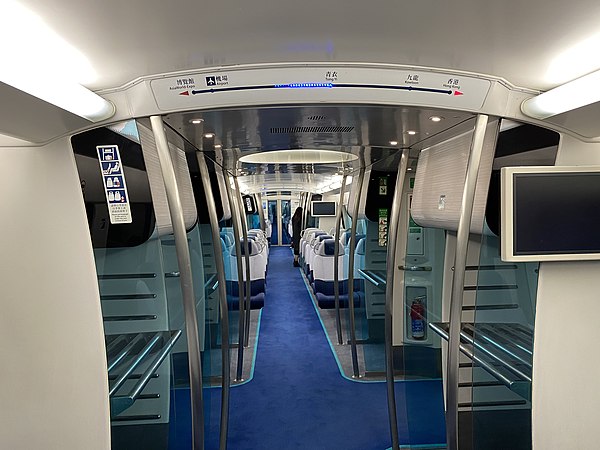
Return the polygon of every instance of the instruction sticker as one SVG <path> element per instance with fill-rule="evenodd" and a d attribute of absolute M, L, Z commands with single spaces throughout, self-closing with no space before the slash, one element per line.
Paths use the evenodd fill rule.
<path fill-rule="evenodd" d="M 379 209 L 378 216 L 379 216 L 378 225 L 378 244 L 381 248 L 387 246 L 388 226 L 388 209 L 382 208 L 384 209 Z"/>
<path fill-rule="evenodd" d="M 102 145 L 96 147 L 100 164 L 111 224 L 132 223 L 132 219 L 128 193 L 119 152 L 117 145 Z"/>
<path fill-rule="evenodd" d="M 379 195 L 387 195 L 388 190 L 387 189 L 387 177 L 380 177 L 379 180 Z"/>

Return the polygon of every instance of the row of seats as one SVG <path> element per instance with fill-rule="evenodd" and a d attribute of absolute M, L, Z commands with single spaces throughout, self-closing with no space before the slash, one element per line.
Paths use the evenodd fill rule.
<path fill-rule="evenodd" d="M 248 240 L 245 245 L 243 237 L 240 242 L 242 267 L 242 274 L 241 279 L 246 281 L 246 263 L 245 252 L 248 251 L 249 258 L 250 278 L 250 305 L 251 309 L 261 309 L 264 305 L 267 267 L 269 247 L 266 234 L 261 229 L 252 229 L 248 231 Z M 239 294 L 237 252 L 234 235 L 232 229 L 223 229 L 220 233 L 225 265 L 225 272 L 226 286 L 229 309 L 234 310 L 239 309 Z M 242 294 L 246 296 L 246 284 L 244 281 Z"/>
<path fill-rule="evenodd" d="M 300 242 L 299 259 L 312 288 L 320 308 L 326 309 L 335 308 L 335 286 L 334 282 L 335 266 L 335 238 L 330 234 L 315 228 L 309 228 L 304 231 Z M 348 308 L 348 272 L 350 249 L 350 231 L 343 231 L 340 236 L 338 263 L 338 278 L 340 306 L 344 308 Z M 353 274 L 354 306 L 359 307 L 364 297 L 364 281 L 359 271 L 365 265 L 365 235 L 356 235 L 356 246 L 354 254 L 354 263 Z"/>

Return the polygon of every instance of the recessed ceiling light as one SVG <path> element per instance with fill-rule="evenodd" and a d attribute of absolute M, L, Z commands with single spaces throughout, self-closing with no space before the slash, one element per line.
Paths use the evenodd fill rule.
<path fill-rule="evenodd" d="M 394 146 L 398 145 L 398 141 L 389 141 L 389 144 L 393 146 Z"/>
<path fill-rule="evenodd" d="M 213 133 L 207 133 L 203 135 L 205 136 L 204 137 L 208 139 L 214 138 L 215 134 Z"/>
<path fill-rule="evenodd" d="M 417 132 L 413 130 L 410 130 L 406 132 L 409 135 L 416 135 L 417 133 Z"/>
<path fill-rule="evenodd" d="M 263 152 L 246 155 L 238 160 L 243 163 L 264 164 L 327 164 L 349 162 L 359 158 L 355 155 L 350 153 L 328 150 L 306 149 L 294 149 L 290 150 L 283 150 Z"/>
<path fill-rule="evenodd" d="M 220 144 L 215 144 L 214 147 L 216 149 L 221 149 L 222 147 L 222 145 Z"/>
<path fill-rule="evenodd" d="M 431 116 L 429 119 L 433 122 L 439 122 L 443 120 L 443 117 L 439 116 Z"/>
<path fill-rule="evenodd" d="M 195 119 L 191 119 L 189 122 L 193 124 L 199 124 L 205 121 L 204 120 L 204 119 L 197 118 Z"/>

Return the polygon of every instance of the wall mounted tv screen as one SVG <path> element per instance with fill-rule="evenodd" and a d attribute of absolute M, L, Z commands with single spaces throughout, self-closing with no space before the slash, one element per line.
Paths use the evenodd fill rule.
<path fill-rule="evenodd" d="M 313 217 L 321 217 L 336 216 L 336 202 L 330 201 L 312 201 L 311 204 L 311 213 Z"/>
<path fill-rule="evenodd" d="M 600 166 L 586 167 L 513 167 L 503 168 L 501 177 L 502 189 L 502 224 L 501 228 L 502 256 L 503 261 L 553 261 L 600 260 Z"/>

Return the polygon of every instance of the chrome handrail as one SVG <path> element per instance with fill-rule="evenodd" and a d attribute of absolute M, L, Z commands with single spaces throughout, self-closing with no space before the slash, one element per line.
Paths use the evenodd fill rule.
<path fill-rule="evenodd" d="M 400 265 L 399 264 L 398 269 L 402 271 L 432 271 L 432 267 L 428 266 L 408 266 Z"/>
<path fill-rule="evenodd" d="M 361 193 L 362 193 L 365 170 L 363 165 L 359 171 L 359 178 L 355 200 L 353 207 L 353 217 L 351 226 L 348 267 L 348 301 L 349 303 L 348 310 L 350 325 L 350 340 L 352 361 L 353 373 L 353 378 L 359 378 L 360 374 L 358 360 L 356 332 L 356 325 L 354 303 L 354 268 L 356 243 L 356 237 L 357 219 L 359 210 Z"/>
<path fill-rule="evenodd" d="M 446 423 L 447 443 L 449 450 L 458 450 L 458 413 L 459 351 L 465 274 L 466 270 L 468 244 L 471 225 L 472 213 L 479 168 L 485 140 L 485 136 L 489 117 L 481 114 L 477 116 L 470 150 L 461 203 L 456 242 L 456 250 L 455 254 L 450 303 L 450 323 L 448 344 L 446 405 Z"/>
<path fill-rule="evenodd" d="M 338 208 L 336 213 L 335 226 L 334 257 L 334 296 L 335 312 L 336 328 L 338 343 L 338 345 L 343 345 L 343 340 L 340 307 L 339 273 L 339 260 L 340 238 L 341 219 L 342 215 L 343 199 L 347 175 L 345 173 L 342 178 L 342 184 L 340 188 L 340 195 Z"/>
<path fill-rule="evenodd" d="M 214 196 L 210 182 L 210 177 L 204 154 L 203 152 L 198 152 L 198 161 L 208 209 L 218 283 L 220 312 L 222 336 L 221 354 L 222 358 L 221 379 L 222 377 L 221 404 L 219 449 L 223 450 L 227 448 L 227 442 L 229 411 L 230 385 L 230 365 L 229 342 L 229 323 L 224 263 L 220 240 L 218 220 Z"/>
<path fill-rule="evenodd" d="M 244 335 L 244 340 L 246 347 L 248 347 L 250 330 L 250 315 L 251 293 L 251 281 L 250 258 L 250 246 L 248 240 L 248 230 L 246 217 L 241 196 L 241 192 L 237 178 L 238 177 L 233 177 L 236 193 L 235 198 L 242 216 L 240 221 L 242 229 L 242 236 L 245 248 L 244 249 L 245 271 L 245 287 L 246 285 L 245 298 L 246 302 L 245 307 L 245 328 L 243 329 Z"/>
<path fill-rule="evenodd" d="M 389 421 L 392 440 L 392 450 L 399 450 L 399 440 L 395 396 L 393 363 L 392 322 L 394 280 L 396 249 L 396 244 L 399 225 L 400 207 L 402 202 L 404 181 L 408 162 L 408 149 L 404 149 L 399 162 L 394 194 L 390 216 L 388 231 L 386 262 L 385 318 L 385 356 L 387 399 L 389 415 Z"/>
<path fill-rule="evenodd" d="M 188 364 L 190 375 L 190 385 L 192 428 L 192 446 L 194 450 L 200 450 L 204 448 L 204 421 L 202 379 L 202 365 L 200 355 L 199 335 L 190 251 L 188 243 L 187 231 L 179 188 L 162 116 L 151 116 L 150 119 L 167 198 L 167 202 L 173 230 L 178 266 L 180 273 L 180 282 L 187 342 L 188 358 Z"/>
<path fill-rule="evenodd" d="M 238 290 L 238 307 L 239 311 L 238 324 L 238 343 L 237 358 L 236 375 L 234 381 L 242 381 L 244 344 L 245 333 L 243 331 L 245 328 L 245 321 L 246 317 L 244 311 L 245 311 L 244 288 L 242 272 L 243 268 L 240 238 L 241 240 L 240 232 L 238 228 L 239 223 L 241 227 L 241 220 L 239 216 L 239 209 L 228 179 L 229 173 L 223 168 L 223 175 L 225 179 L 225 184 L 232 217 L 236 258 Z"/>

